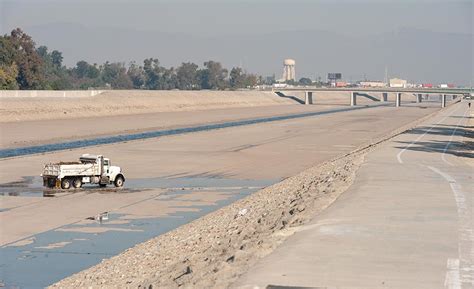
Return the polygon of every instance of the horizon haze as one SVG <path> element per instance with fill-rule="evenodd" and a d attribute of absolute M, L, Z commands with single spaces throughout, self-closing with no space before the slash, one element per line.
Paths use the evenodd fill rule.
<path fill-rule="evenodd" d="M 162 65 L 175 67 L 184 62 L 190 61 L 202 66 L 203 62 L 212 59 L 220 62 L 227 67 L 240 67 L 252 73 L 280 78 L 283 70 L 282 59 L 291 58 L 296 59 L 296 77 L 325 78 L 328 72 L 341 72 L 346 81 L 365 80 L 383 80 L 387 67 L 389 76 L 403 78 L 413 82 L 452 83 L 459 85 L 470 85 L 473 78 L 473 37 L 472 24 L 473 6 L 471 1 L 404 1 L 400 2 L 384 1 L 294 1 L 290 3 L 282 1 L 146 1 L 16 1 L 2 0 L 0 4 L 0 33 L 7 34 L 14 28 L 19 27 L 32 36 L 37 45 L 46 45 L 51 50 L 60 50 L 63 54 L 65 63 L 69 68 L 81 60 L 99 64 L 107 61 L 128 63 L 132 61 L 142 64 L 143 59 L 151 57 L 159 59 Z"/>

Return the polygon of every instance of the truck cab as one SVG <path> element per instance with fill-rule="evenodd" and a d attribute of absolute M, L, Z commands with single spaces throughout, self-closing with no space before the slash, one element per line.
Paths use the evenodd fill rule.
<path fill-rule="evenodd" d="M 121 168 L 117 166 L 112 166 L 112 164 L 109 158 L 103 158 L 103 169 L 102 176 L 109 179 L 108 180 L 108 181 L 112 180 L 114 183 L 118 175 L 121 175 Z M 122 186 L 123 184 L 123 180 L 118 182 L 122 182 L 122 183 L 118 185 L 116 183 L 116 186 Z M 106 179 L 105 185 L 107 185 L 107 181 Z"/>

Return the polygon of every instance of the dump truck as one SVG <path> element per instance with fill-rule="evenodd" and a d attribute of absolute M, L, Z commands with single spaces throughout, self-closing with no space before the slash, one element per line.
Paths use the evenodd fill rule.
<path fill-rule="evenodd" d="M 113 184 L 117 187 L 123 187 L 125 180 L 125 178 L 120 167 L 111 165 L 111 160 L 101 155 L 84 154 L 80 157 L 78 162 L 69 162 L 49 163 L 44 166 L 42 175 L 43 179 L 43 186 L 50 188 L 59 188 L 64 189 L 77 188 L 81 188 L 83 184 L 97 184 L 101 187 L 105 187 L 110 184 Z"/>

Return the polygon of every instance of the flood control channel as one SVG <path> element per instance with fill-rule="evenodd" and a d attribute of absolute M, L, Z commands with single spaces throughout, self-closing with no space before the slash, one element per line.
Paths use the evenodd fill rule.
<path fill-rule="evenodd" d="M 74 223 L 31 236 L 13 244 L 8 244 L 0 248 L 0 283 L 7 287 L 32 288 L 42 288 L 98 263 L 103 259 L 111 257 L 134 245 L 160 235 L 231 203 L 280 180 L 246 180 L 211 178 L 186 178 L 164 179 L 128 179 L 128 186 L 134 189 L 130 193 L 139 193 L 146 190 L 163 189 L 164 191 L 153 197 L 154 202 L 158 200 L 164 204 L 204 191 L 218 193 L 223 197 L 218 201 L 204 205 L 202 201 L 190 202 L 188 206 L 176 207 L 174 212 L 165 216 L 126 220 L 126 216 L 116 212 L 110 212 L 108 221 L 99 223 L 93 222 L 81 225 Z M 349 107 L 322 111 L 261 118 L 175 129 L 155 131 L 43 145 L 0 150 L 0 158 L 5 158 L 113 143 L 219 129 L 231 127 L 308 117 L 389 105 L 388 103 L 369 106 Z M 0 187 L 0 195 L 31 197 L 38 197 L 44 194 L 40 177 L 26 177 L 26 186 L 12 187 L 5 185 Z M 84 188 L 84 192 L 97 193 L 103 192 Z M 86 231 L 92 229 L 103 230 L 101 234 Z M 115 193 L 127 193 L 119 190 Z"/>

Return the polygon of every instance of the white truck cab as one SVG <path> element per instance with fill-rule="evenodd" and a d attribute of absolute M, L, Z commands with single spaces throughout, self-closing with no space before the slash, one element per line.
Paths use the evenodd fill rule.
<path fill-rule="evenodd" d="M 116 166 L 112 166 L 110 159 L 105 158 L 101 155 L 84 154 L 80 157 L 78 162 L 69 162 L 49 163 L 44 166 L 42 175 L 43 179 L 43 185 L 47 187 L 67 189 L 72 188 L 79 188 L 86 183 L 97 184 L 101 187 L 105 187 L 109 184 L 113 184 L 117 187 L 122 187 L 125 181 L 125 178 L 120 167 Z"/>

